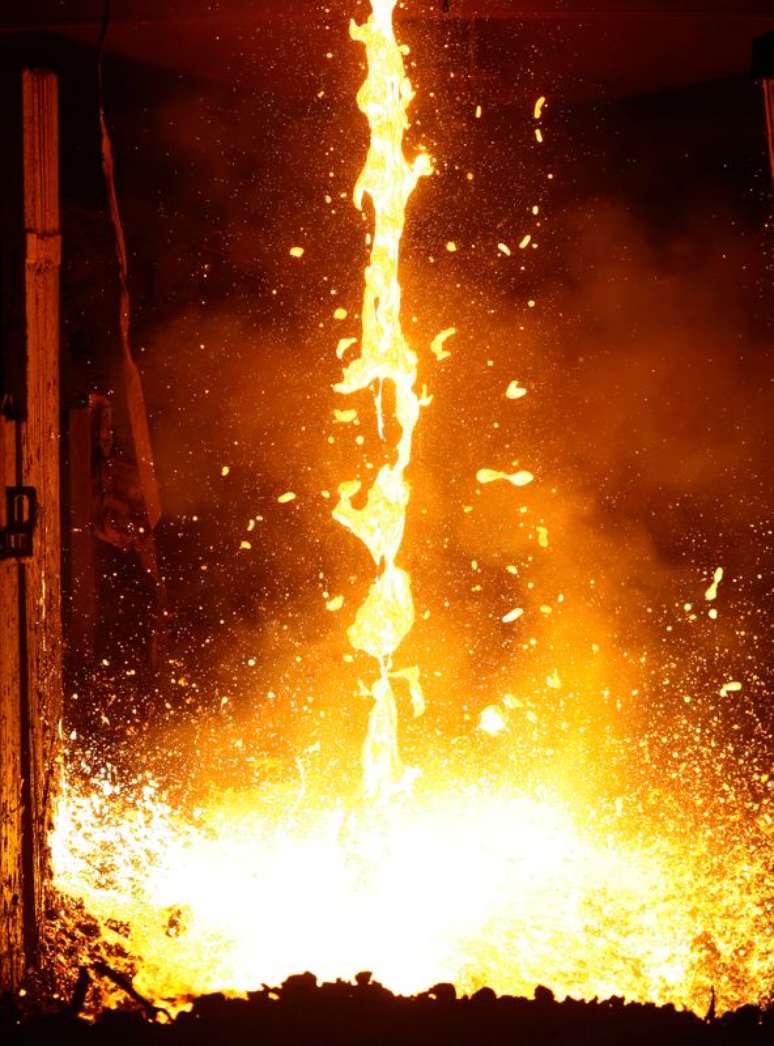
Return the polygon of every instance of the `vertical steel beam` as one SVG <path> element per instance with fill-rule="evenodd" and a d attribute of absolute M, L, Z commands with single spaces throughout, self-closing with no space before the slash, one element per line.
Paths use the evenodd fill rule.
<path fill-rule="evenodd" d="M 34 489 L 35 514 L 32 547 L 21 557 L 0 559 L 0 859 L 0 988 L 17 988 L 27 970 L 41 963 L 49 875 L 48 840 L 56 778 L 56 747 L 62 707 L 61 544 L 60 528 L 59 283 L 60 252 L 58 96 L 56 75 L 46 70 L 25 69 L 20 72 L 21 138 L 18 151 L 4 160 L 21 166 L 20 252 L 4 252 L 5 258 L 19 258 L 24 270 L 19 279 L 4 277 L 23 294 L 23 336 L 19 342 L 1 346 L 4 355 L 18 357 L 5 370 L 17 378 L 12 400 L 15 419 L 0 422 L 0 501 L 9 484 Z"/>

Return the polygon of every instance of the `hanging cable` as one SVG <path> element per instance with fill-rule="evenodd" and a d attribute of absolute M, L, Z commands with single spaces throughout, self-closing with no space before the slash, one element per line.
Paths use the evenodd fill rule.
<path fill-rule="evenodd" d="M 142 493 L 147 529 L 143 528 L 136 544 L 137 553 L 143 567 L 154 580 L 156 622 L 151 634 L 151 663 L 157 664 L 159 659 L 158 645 L 163 628 L 166 601 L 164 584 L 159 568 L 153 531 L 161 519 L 161 509 L 141 375 L 132 354 L 130 337 L 131 303 L 128 278 L 128 255 L 115 182 L 115 168 L 112 142 L 105 114 L 103 69 L 105 46 L 110 24 L 111 0 L 103 0 L 102 16 L 97 48 L 97 91 L 102 164 L 114 237 L 114 243 L 119 275 L 119 329 L 132 448 Z"/>
<path fill-rule="evenodd" d="M 115 170 L 112 143 L 105 115 L 103 65 L 105 44 L 110 24 L 111 0 L 104 0 L 97 59 L 98 103 L 102 162 L 114 235 L 115 250 L 118 264 L 120 291 L 119 320 L 120 339 L 124 363 L 130 423 L 134 452 L 144 498 L 149 527 L 154 530 L 161 516 L 160 504 L 141 378 L 131 351 L 130 332 L 131 303 L 128 282 L 128 260 L 125 237 L 115 184 Z"/>

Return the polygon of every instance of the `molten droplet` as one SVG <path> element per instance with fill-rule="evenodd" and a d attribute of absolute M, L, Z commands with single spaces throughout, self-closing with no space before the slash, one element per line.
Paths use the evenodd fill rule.
<path fill-rule="evenodd" d="M 430 347 L 431 351 L 439 362 L 451 356 L 451 353 L 443 348 L 445 342 L 456 333 L 456 328 L 450 327 L 440 332 L 433 340 Z"/>
<path fill-rule="evenodd" d="M 729 693 L 740 692 L 742 689 L 742 684 L 737 681 L 730 681 L 723 684 L 720 689 L 720 696 L 724 697 Z"/>
<path fill-rule="evenodd" d="M 341 360 L 348 348 L 356 343 L 357 339 L 353 337 L 346 338 L 343 338 L 339 340 L 336 350 L 337 357 Z"/>
<path fill-rule="evenodd" d="M 521 470 L 513 474 L 509 474 L 501 471 L 484 468 L 479 470 L 476 475 L 477 481 L 482 484 L 486 484 L 501 480 L 506 481 L 517 487 L 526 486 L 534 480 L 534 475 L 526 470 Z"/>
<path fill-rule="evenodd" d="M 722 567 L 717 567 L 714 573 L 712 582 L 705 592 L 705 600 L 712 601 L 717 598 L 719 584 L 723 578 L 724 574 L 724 571 Z"/>
<path fill-rule="evenodd" d="M 488 706 L 482 710 L 479 720 L 478 728 L 482 731 L 494 737 L 506 728 L 506 724 L 501 712 L 494 706 Z"/>

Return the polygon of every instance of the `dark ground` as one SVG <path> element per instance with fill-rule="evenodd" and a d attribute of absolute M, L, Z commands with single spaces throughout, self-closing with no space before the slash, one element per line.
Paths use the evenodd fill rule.
<path fill-rule="evenodd" d="M 558 1002 L 548 988 L 536 987 L 534 999 L 498 996 L 485 987 L 470 997 L 457 998 L 452 985 L 440 984 L 414 998 L 397 997 L 362 973 L 353 984 L 342 981 L 318 985 L 312 973 L 289 978 L 280 988 L 251 993 L 246 1000 L 228 1000 L 217 994 L 197 998 L 191 1011 L 179 1015 L 172 1023 L 153 1022 L 154 1010 L 135 1000 L 137 1009 L 106 1011 L 92 1024 L 63 1009 L 43 1016 L 21 1016 L 15 1000 L 7 999 L 0 1004 L 0 1041 L 7 1043 L 81 1043 L 93 1045 L 154 1044 L 161 1046 L 253 1043 L 387 1046 L 392 1043 L 455 1046 L 515 1043 L 578 1046 L 588 1043 L 657 1043 L 661 1046 L 703 1044 L 771 1043 L 774 1039 L 774 1010 L 746 1006 L 718 1018 L 708 1015 L 705 1019 L 669 1006 L 629 1003 L 617 997 L 604 1001 L 582 1002 L 570 999 Z"/>

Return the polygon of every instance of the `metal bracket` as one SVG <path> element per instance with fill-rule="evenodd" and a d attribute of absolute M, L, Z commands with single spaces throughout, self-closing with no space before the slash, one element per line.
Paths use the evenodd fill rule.
<path fill-rule="evenodd" d="M 37 496 L 35 487 L 25 486 L 10 486 L 5 488 L 6 514 L 6 525 L 0 528 L 0 559 L 27 559 L 33 555 L 33 536 L 37 518 Z"/>

